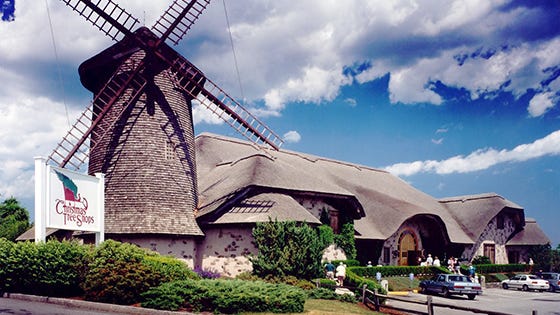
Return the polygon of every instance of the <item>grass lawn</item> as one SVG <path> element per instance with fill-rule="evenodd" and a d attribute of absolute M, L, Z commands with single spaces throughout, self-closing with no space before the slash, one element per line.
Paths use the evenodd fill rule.
<path fill-rule="evenodd" d="M 388 280 L 389 286 L 389 291 L 406 291 L 410 289 L 410 288 L 414 289 L 418 289 L 420 281 L 421 280 L 415 277 L 412 283 L 412 287 L 409 277 L 402 277 L 396 276 L 394 277 L 387 277 L 386 279 Z"/>
<path fill-rule="evenodd" d="M 332 300 L 308 299 L 305 303 L 303 313 L 283 313 L 286 315 L 299 315 L 303 314 L 306 315 L 369 315 L 384 314 L 372 311 L 371 311 L 364 306 L 360 304 L 354 303 L 356 304 Z M 243 315 L 277 315 L 279 314 L 273 313 L 240 313 Z"/>

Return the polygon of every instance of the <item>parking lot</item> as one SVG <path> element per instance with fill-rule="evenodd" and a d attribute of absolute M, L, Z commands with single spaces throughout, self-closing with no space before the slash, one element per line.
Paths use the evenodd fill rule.
<path fill-rule="evenodd" d="M 506 290 L 499 288 L 488 288 L 484 290 L 482 295 L 477 296 L 475 300 L 468 300 L 466 296 L 453 296 L 449 298 L 445 298 L 437 295 L 431 295 L 434 303 L 439 303 L 492 311 L 510 314 L 531 315 L 534 310 L 540 315 L 547 314 L 547 315 L 560 314 L 560 292 L 553 293 L 549 292 L 519 291 L 514 289 Z M 388 304 L 404 308 L 427 312 L 427 308 L 424 306 L 392 300 Z M 436 314 L 473 314 L 472 312 L 468 312 L 436 307 L 433 312 Z M 416 293 L 410 293 L 407 298 L 422 301 L 426 301 L 427 295 Z"/>

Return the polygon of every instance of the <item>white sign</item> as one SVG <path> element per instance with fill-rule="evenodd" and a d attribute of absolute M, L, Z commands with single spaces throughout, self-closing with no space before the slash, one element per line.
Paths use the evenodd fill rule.
<path fill-rule="evenodd" d="M 58 167 L 48 166 L 48 204 L 47 227 L 61 229 L 99 232 L 101 222 L 99 201 L 97 197 L 97 192 L 99 185 L 99 178 L 85 175 L 80 173 L 69 171 Z"/>
<path fill-rule="evenodd" d="M 90 176 L 58 167 L 47 165 L 45 159 L 38 156 L 35 160 L 35 242 L 45 241 L 46 235 L 46 228 L 52 228 L 66 230 L 87 231 L 96 232 L 96 244 L 102 243 L 104 236 L 104 174 Z"/>

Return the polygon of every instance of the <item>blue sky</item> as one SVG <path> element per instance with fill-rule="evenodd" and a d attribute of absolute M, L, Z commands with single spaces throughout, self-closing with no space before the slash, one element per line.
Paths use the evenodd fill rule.
<path fill-rule="evenodd" d="M 556 1 L 412 1 L 313 1 L 214 0 L 177 48 L 232 96 L 241 100 L 286 140 L 283 148 L 389 170 L 415 187 L 437 198 L 491 192 L 495 192 L 525 208 L 525 216 L 535 218 L 555 246 L 560 243 L 560 107 L 560 4 Z M 58 1 L 35 2 L 16 0 L 15 21 L 0 23 L 0 199 L 15 195 L 31 212 L 33 207 L 33 156 L 47 156 L 92 96 L 80 85 L 77 70 L 78 64 L 112 44 L 110 40 Z M 171 1 L 128 0 L 117 2 L 150 27 Z M 237 134 L 194 104 L 196 133 L 207 131 L 233 136 Z M 225 17 L 224 2 L 227 9 L 235 60 Z"/>

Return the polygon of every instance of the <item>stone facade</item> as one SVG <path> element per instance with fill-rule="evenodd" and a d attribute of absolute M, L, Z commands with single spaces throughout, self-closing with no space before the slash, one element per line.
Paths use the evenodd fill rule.
<path fill-rule="evenodd" d="M 176 236 L 174 237 L 166 235 L 152 235 L 145 234 L 141 235 L 119 235 L 111 238 L 117 241 L 131 243 L 137 245 L 143 248 L 149 249 L 159 253 L 162 255 L 167 255 L 177 257 L 186 263 L 191 268 L 195 268 L 195 258 L 197 251 L 197 244 L 194 238 L 186 236 Z"/>
<path fill-rule="evenodd" d="M 205 229 L 205 238 L 198 243 L 198 248 L 196 264 L 204 270 L 221 273 L 219 274 L 229 277 L 234 277 L 241 273 L 252 270 L 252 265 L 248 257 L 250 255 L 256 255 L 257 251 L 252 234 L 252 227 L 248 226 L 244 227 L 218 226 L 216 227 L 209 227 Z"/>
<path fill-rule="evenodd" d="M 501 213 L 500 213 L 489 222 L 476 242 L 476 243 L 471 246 L 466 246 L 462 256 L 470 260 L 477 256 L 488 256 L 494 263 L 501 264 L 505 264 L 509 263 L 508 258 L 508 254 L 506 248 L 506 243 L 515 231 L 515 225 L 514 220 L 511 216 Z"/>

